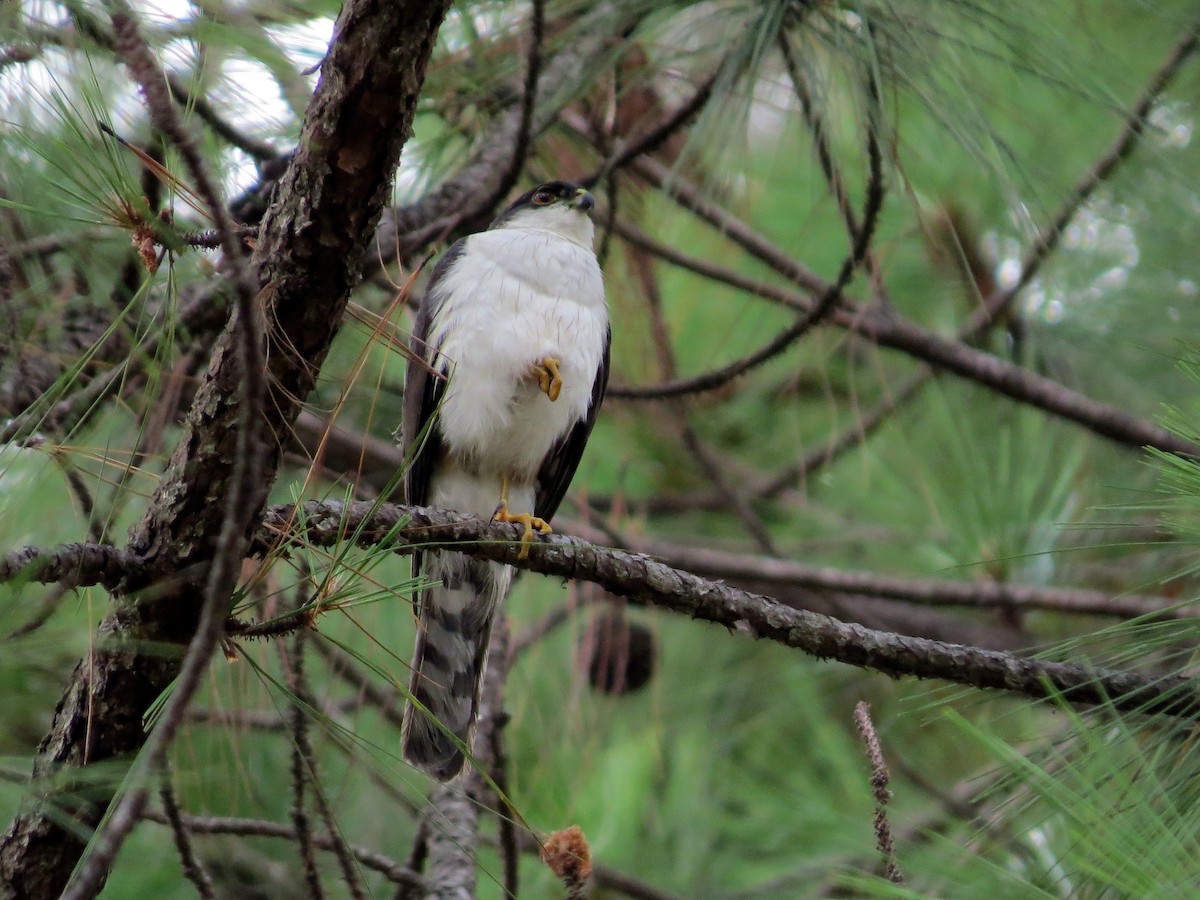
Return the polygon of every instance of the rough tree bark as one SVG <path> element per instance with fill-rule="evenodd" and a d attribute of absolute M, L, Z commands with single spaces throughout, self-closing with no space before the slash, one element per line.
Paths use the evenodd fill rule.
<path fill-rule="evenodd" d="M 183 435 L 144 519 L 132 532 L 129 549 L 149 562 L 148 577 L 122 586 L 112 610 L 100 626 L 95 654 L 79 662 L 38 751 L 34 771 L 37 800 L 22 811 L 0 840 L 0 891 L 12 898 L 58 897 L 86 845 L 83 835 L 98 823 L 120 779 L 92 782 L 86 802 L 71 792 L 81 784 L 70 771 L 134 755 L 146 740 L 142 716 L 178 673 L 182 648 L 196 629 L 207 562 L 213 558 L 226 507 L 241 397 L 238 359 L 232 323 L 216 344 L 208 372 L 192 406 Z M 351 0 L 342 10 L 302 132 L 299 147 L 263 223 L 255 255 L 268 340 L 268 402 L 252 442 L 266 457 L 260 491 L 241 500 L 256 509 L 262 506 L 301 401 L 311 389 L 360 272 L 360 262 L 384 204 L 401 149 L 409 134 L 428 60 L 450 0 Z M 61 825 L 64 812 L 79 826 L 71 830 Z"/>

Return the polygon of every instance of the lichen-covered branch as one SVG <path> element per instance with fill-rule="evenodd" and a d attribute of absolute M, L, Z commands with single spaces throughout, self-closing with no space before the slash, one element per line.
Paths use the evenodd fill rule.
<path fill-rule="evenodd" d="M 538 538 L 525 559 L 519 559 L 521 528 L 426 508 L 371 504 L 310 501 L 304 504 L 298 519 L 292 506 L 269 508 L 255 545 L 262 551 L 288 541 L 326 545 L 353 537 L 360 545 L 373 546 L 385 541 L 401 553 L 414 548 L 452 548 L 556 577 L 590 581 L 619 596 L 749 633 L 819 657 L 879 671 L 894 677 L 936 678 L 973 687 L 1002 690 L 1039 699 L 1059 695 L 1077 705 L 1109 704 L 1121 710 L 1191 717 L 1200 709 L 1200 692 L 1192 679 L 1179 676 L 1156 677 L 1029 658 L 1008 653 L 885 632 L 784 605 L 772 599 L 677 569 L 644 555 L 599 547 L 568 536 L 551 535 Z"/>

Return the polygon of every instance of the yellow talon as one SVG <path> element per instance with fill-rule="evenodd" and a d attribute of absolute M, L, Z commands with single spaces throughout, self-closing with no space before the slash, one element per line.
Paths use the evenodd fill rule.
<path fill-rule="evenodd" d="M 547 395 L 551 402 L 556 401 L 560 395 L 563 385 L 563 381 L 559 369 L 559 359 L 552 357 L 546 357 L 539 366 L 534 368 L 538 378 L 540 390 Z"/>
<path fill-rule="evenodd" d="M 522 545 L 518 555 L 518 559 L 524 559 L 528 557 L 530 543 L 532 542 L 535 530 L 542 534 L 552 533 L 552 528 L 545 520 L 528 513 L 511 514 L 507 508 L 507 501 L 502 499 L 493 516 L 493 521 L 508 523 L 517 523 L 524 526 L 524 531 L 521 538 Z"/>

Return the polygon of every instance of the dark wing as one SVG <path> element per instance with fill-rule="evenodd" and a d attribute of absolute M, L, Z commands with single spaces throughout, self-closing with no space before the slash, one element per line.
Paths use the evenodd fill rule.
<path fill-rule="evenodd" d="M 568 434 L 554 445 L 543 460 L 538 475 L 534 512 L 536 516 L 548 521 L 552 518 L 563 498 L 579 464 L 605 394 L 608 380 L 611 338 L 611 328 L 606 335 L 603 354 L 593 387 L 591 401 L 585 418 L 577 422 Z"/>
<path fill-rule="evenodd" d="M 436 266 L 417 311 L 412 334 L 412 348 L 414 358 L 409 359 L 406 375 L 402 429 L 402 448 L 404 456 L 410 463 L 405 478 L 406 502 L 412 505 L 427 504 L 433 470 L 441 450 L 442 440 L 435 415 L 446 381 L 428 371 L 433 370 L 444 373 L 444 360 L 439 359 L 435 349 L 428 345 L 430 327 L 437 311 L 447 299 L 441 281 L 465 250 L 465 237 L 452 245 Z"/>

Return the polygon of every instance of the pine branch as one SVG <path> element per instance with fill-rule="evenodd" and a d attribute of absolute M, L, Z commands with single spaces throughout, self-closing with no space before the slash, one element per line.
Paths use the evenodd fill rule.
<path fill-rule="evenodd" d="M 599 547 L 574 538 L 551 534 L 535 540 L 526 559 L 519 559 L 521 528 L 426 508 L 310 501 L 303 505 L 298 527 L 292 530 L 295 512 L 290 505 L 269 510 L 255 545 L 260 552 L 295 541 L 327 546 L 352 536 L 362 546 L 375 546 L 385 540 L 398 553 L 410 552 L 412 548 L 452 549 L 548 575 L 596 583 L 613 594 L 763 637 L 820 658 L 880 671 L 894 677 L 909 675 L 1040 698 L 1060 696 L 1080 706 L 1110 703 L 1121 710 L 1191 718 L 1200 706 L 1200 695 L 1191 678 L 1178 676 L 1154 677 L 1043 660 L 881 631 L 783 605 L 772 599 L 676 569 L 644 555 Z"/>
<path fill-rule="evenodd" d="M 893 676 L 912 675 L 1043 698 L 1063 692 L 1068 700 L 1083 705 L 1111 702 L 1123 710 L 1190 716 L 1199 697 L 1188 677 L 1153 678 L 1129 672 L 1105 671 L 875 630 L 784 605 L 770 598 L 674 567 L 642 554 L 606 548 L 563 535 L 540 536 L 526 559 L 519 559 L 521 528 L 440 510 L 384 504 L 307 501 L 299 509 L 289 504 L 269 507 L 252 544 L 251 553 L 286 552 L 289 546 L 328 546 L 352 538 L 362 547 L 386 545 L 398 554 L 420 549 L 452 549 L 552 576 L 594 582 L 615 595 L 750 632 L 816 656 L 876 670 Z M 651 547 L 672 554 L 675 561 L 718 577 L 878 596 L 924 604 L 982 607 L 1020 607 L 1103 615 L 1191 618 L 1196 614 L 1151 597 L 1110 597 L 1099 591 L 895 578 L 812 567 L 786 561 L 669 546 Z M 87 584 L 86 571 L 70 570 L 76 584 Z M 20 551 L 34 557 L 56 558 L 54 551 Z M 107 558 L 94 574 L 112 577 Z"/>

